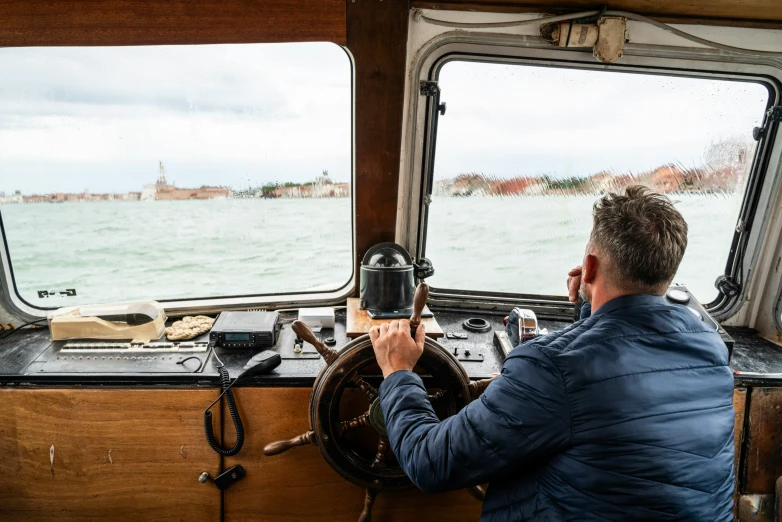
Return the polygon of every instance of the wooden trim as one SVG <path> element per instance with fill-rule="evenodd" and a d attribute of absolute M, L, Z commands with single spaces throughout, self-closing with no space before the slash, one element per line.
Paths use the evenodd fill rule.
<path fill-rule="evenodd" d="M 354 186 L 356 251 L 355 289 L 358 293 L 358 272 L 364 253 L 374 244 L 395 239 L 397 202 L 404 105 L 405 69 L 409 8 L 407 0 L 347 0 L 347 46 L 355 59 L 355 182 Z"/>
<path fill-rule="evenodd" d="M 773 494 L 775 490 L 775 482 L 782 473 L 782 454 L 779 436 L 782 431 L 782 388 L 752 388 L 748 406 L 748 419 L 745 433 L 744 452 L 745 460 L 742 465 L 741 494 Z"/>
<path fill-rule="evenodd" d="M 782 3 L 777 0 L 694 0 L 686 3 L 673 0 L 654 2 L 647 0 L 618 0 L 609 4 L 611 9 L 630 11 L 649 16 L 666 23 L 708 25 L 747 27 L 769 29 L 782 29 Z M 496 0 L 492 1 L 470 0 L 412 0 L 411 7 L 422 9 L 508 13 L 519 13 L 540 12 L 558 14 L 582 10 L 593 10 L 597 4 L 588 0 L 570 0 L 566 2 L 553 1 L 546 3 L 533 0 Z"/>
<path fill-rule="evenodd" d="M 0 46 L 64 46 L 198 44 L 328 41 L 343 45 L 346 41 L 345 0 L 77 0 L 57 1 L 43 0 L 0 0 Z"/>
<path fill-rule="evenodd" d="M 85 389 L 5 389 L 0 392 L 0 520 L 168 520 L 220 520 L 221 494 L 211 483 L 200 484 L 198 478 L 203 471 L 214 477 L 220 472 L 220 457 L 206 444 L 203 428 L 203 409 L 216 397 L 218 390 Z M 214 425 L 218 431 L 222 421 L 218 407 L 214 409 Z"/>
<path fill-rule="evenodd" d="M 733 398 L 733 404 L 735 413 L 734 428 L 734 471 L 735 477 L 734 486 L 734 519 L 738 514 L 738 503 L 740 488 L 739 473 L 741 462 L 742 451 L 744 438 L 745 421 L 746 417 L 745 414 L 748 396 L 747 392 L 747 388 L 735 388 Z"/>

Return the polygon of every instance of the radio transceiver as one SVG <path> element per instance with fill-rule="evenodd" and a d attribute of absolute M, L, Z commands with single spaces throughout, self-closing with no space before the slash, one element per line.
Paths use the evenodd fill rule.
<path fill-rule="evenodd" d="M 267 348 L 275 345 L 281 328 L 279 312 L 222 312 L 216 320 L 209 334 L 210 342 L 217 346 L 227 348 Z"/>

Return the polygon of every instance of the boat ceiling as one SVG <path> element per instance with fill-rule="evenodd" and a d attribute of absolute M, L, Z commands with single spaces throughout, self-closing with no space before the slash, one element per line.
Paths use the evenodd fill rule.
<path fill-rule="evenodd" d="M 782 28 L 782 1 L 778 0 L 613 0 L 606 2 L 610 9 L 629 11 L 653 17 L 666 22 L 715 24 L 771 28 Z M 484 11 L 512 13 L 529 12 L 548 12 L 555 13 L 579 10 L 590 10 L 598 8 L 604 2 L 592 0 L 554 0 L 543 2 L 537 0 L 412 0 L 411 7 L 426 9 Z"/>
<path fill-rule="evenodd" d="M 347 43 L 348 5 L 358 10 L 377 9 L 381 0 L 184 0 L 72 0 L 65 2 L 52 2 L 48 0 L 0 0 L 0 46 L 77 45 L 135 45 L 328 41 L 343 45 Z M 615 0 L 608 4 L 612 10 L 625 10 L 655 17 L 663 21 L 772 28 L 782 28 L 782 2 L 777 0 Z M 413 7 L 430 9 L 497 12 L 563 12 L 596 8 L 599 3 L 592 0 L 541 1 L 533 0 L 385 0 L 400 8 Z"/>
<path fill-rule="evenodd" d="M 49 0 L 0 0 L 0 46 L 81 45 L 140 45 L 328 41 L 343 45 L 347 43 L 346 17 L 346 0 L 70 0 L 66 2 L 53 2 Z"/>

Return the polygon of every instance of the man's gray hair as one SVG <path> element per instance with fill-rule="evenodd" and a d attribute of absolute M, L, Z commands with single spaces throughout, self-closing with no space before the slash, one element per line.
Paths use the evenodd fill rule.
<path fill-rule="evenodd" d="M 613 284 L 623 290 L 661 295 L 672 281 L 686 249 L 688 227 L 683 217 L 666 196 L 653 192 L 644 186 L 637 185 L 626 188 L 625 194 L 607 194 L 595 203 L 593 209 L 594 222 L 590 240 L 591 244 L 608 257 L 610 263 L 609 272 L 614 274 Z"/>

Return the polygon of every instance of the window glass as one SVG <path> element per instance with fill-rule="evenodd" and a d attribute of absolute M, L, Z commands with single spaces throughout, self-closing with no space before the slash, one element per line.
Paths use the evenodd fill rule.
<path fill-rule="evenodd" d="M 351 175 L 352 65 L 343 49 L 330 43 L 73 48 L 0 48 L 0 211 L 18 293 L 26 302 L 43 307 L 132 299 L 172 299 L 338 290 L 352 275 Z"/>
<path fill-rule="evenodd" d="M 440 73 L 441 102 L 447 102 L 447 113 L 439 119 L 432 200 L 429 211 L 425 250 L 437 271 L 430 284 L 439 288 L 553 295 L 565 295 L 566 272 L 581 262 L 592 224 L 591 207 L 599 195 L 633 184 L 643 184 L 670 196 L 689 224 L 689 245 L 674 282 L 686 284 L 701 302 L 710 302 L 718 295 L 713 283 L 724 270 L 754 151 L 752 128 L 760 123 L 768 101 L 768 88 L 756 83 L 589 70 L 453 61 L 443 66 Z"/>

